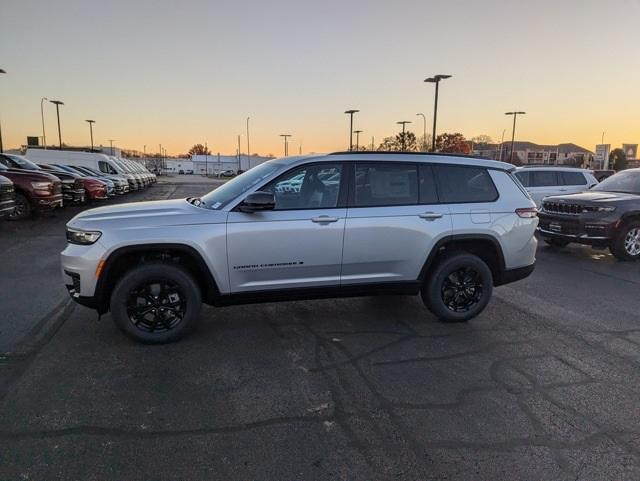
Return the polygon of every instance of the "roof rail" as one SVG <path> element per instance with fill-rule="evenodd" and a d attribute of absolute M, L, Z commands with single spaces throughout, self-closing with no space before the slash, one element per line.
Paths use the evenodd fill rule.
<path fill-rule="evenodd" d="M 327 154 L 330 155 L 351 155 L 364 154 L 387 155 L 412 155 L 433 156 L 456 157 L 468 158 L 482 160 L 496 161 L 496 160 L 480 156 L 467 154 L 457 153 L 426 152 L 397 151 L 337 151 Z"/>

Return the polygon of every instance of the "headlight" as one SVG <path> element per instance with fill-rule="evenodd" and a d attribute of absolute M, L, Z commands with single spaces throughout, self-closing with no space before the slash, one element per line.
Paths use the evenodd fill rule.
<path fill-rule="evenodd" d="M 68 243 L 83 245 L 90 245 L 95 243 L 101 236 L 101 232 L 97 231 L 86 231 L 67 228 L 66 235 Z"/>
<path fill-rule="evenodd" d="M 54 185 L 50 182 L 31 182 L 32 187 L 36 190 L 52 190 L 53 186 Z"/>
<path fill-rule="evenodd" d="M 615 206 L 584 206 L 583 209 L 583 213 L 594 212 L 611 212 L 615 211 Z"/>

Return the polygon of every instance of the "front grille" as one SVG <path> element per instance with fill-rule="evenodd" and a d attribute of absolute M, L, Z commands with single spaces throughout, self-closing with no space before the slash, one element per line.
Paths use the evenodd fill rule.
<path fill-rule="evenodd" d="M 75 185 L 75 181 L 73 180 L 63 180 L 62 183 L 62 189 L 65 190 L 73 190 Z"/>
<path fill-rule="evenodd" d="M 75 179 L 74 184 L 74 186 L 76 190 L 83 189 L 83 184 L 82 180 L 78 178 L 79 179 Z"/>
<path fill-rule="evenodd" d="M 53 193 L 56 194 L 60 194 L 62 191 L 62 186 L 61 182 L 54 182 L 53 185 Z"/>
<path fill-rule="evenodd" d="M 556 213 L 573 215 L 577 215 L 582 214 L 583 206 L 578 204 L 571 204 L 560 202 L 548 202 L 544 201 L 543 204 L 543 210 L 550 213 Z"/>

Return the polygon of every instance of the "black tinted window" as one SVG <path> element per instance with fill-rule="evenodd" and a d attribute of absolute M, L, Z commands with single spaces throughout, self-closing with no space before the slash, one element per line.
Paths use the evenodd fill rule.
<path fill-rule="evenodd" d="M 531 184 L 532 187 L 537 187 L 556 186 L 560 185 L 558 177 L 556 171 L 544 170 L 534 171 L 530 172 Z"/>
<path fill-rule="evenodd" d="M 524 187 L 530 187 L 530 177 L 529 172 L 523 171 L 519 171 L 515 173 L 515 175 L 520 182 Z"/>
<path fill-rule="evenodd" d="M 333 208 L 337 206 L 341 179 L 342 165 L 335 163 L 329 164 L 313 164 L 293 169 L 269 184 L 261 190 L 274 193 L 276 201 L 276 210 L 288 210 L 322 208 Z"/>
<path fill-rule="evenodd" d="M 428 204 L 437 203 L 438 199 L 436 187 L 435 177 L 431 166 L 423 164 L 419 166 L 419 173 L 420 175 L 419 180 L 420 204 Z"/>
<path fill-rule="evenodd" d="M 368 164 L 358 163 L 355 168 L 355 194 L 354 205 L 359 207 L 374 206 L 385 206 L 418 204 L 418 183 L 417 166 L 413 164 L 391 163 L 372 163 Z"/>
<path fill-rule="evenodd" d="M 435 165 L 434 168 L 438 183 L 440 201 L 445 203 L 468 202 L 490 202 L 495 201 L 498 197 L 497 191 L 489 174 L 486 169 L 479 167 L 444 165 Z"/>
<path fill-rule="evenodd" d="M 564 185 L 586 185 L 587 183 L 584 175 L 580 172 L 561 172 L 562 179 Z"/>

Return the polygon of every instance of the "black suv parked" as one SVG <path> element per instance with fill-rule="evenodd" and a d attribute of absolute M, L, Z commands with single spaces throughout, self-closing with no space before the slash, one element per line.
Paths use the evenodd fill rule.
<path fill-rule="evenodd" d="M 547 243 L 561 248 L 572 242 L 603 248 L 608 247 L 614 256 L 621 260 L 631 260 L 640 259 L 640 169 L 630 169 L 618 173 L 606 179 L 587 192 L 567 195 L 546 197 L 543 201 L 539 217 L 538 232 Z"/>

